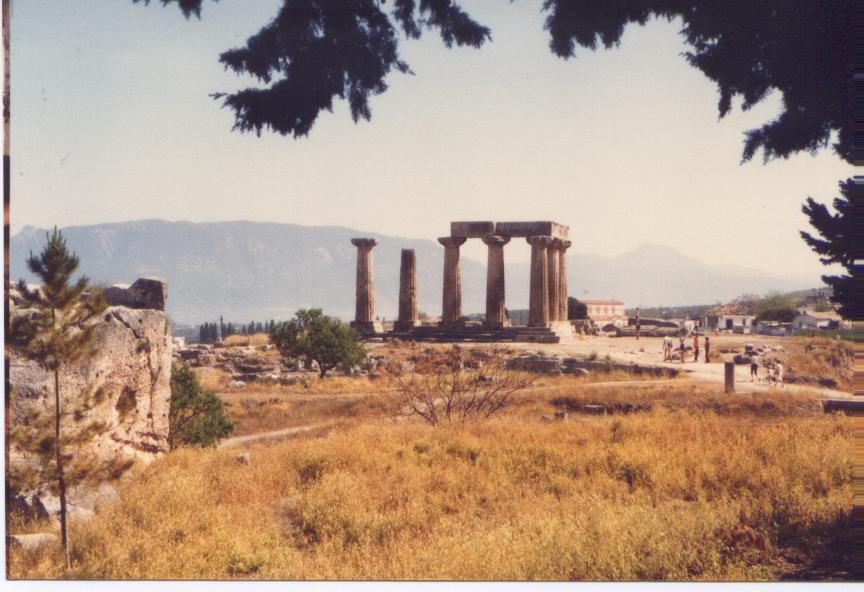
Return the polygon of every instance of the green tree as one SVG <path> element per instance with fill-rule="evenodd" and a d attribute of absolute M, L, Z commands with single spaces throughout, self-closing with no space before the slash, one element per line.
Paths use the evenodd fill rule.
<path fill-rule="evenodd" d="M 780 309 L 768 309 L 764 310 L 757 315 L 757 320 L 764 321 L 774 321 L 786 323 L 791 323 L 798 314 L 798 313 L 795 309 L 789 308 L 784 308 Z"/>
<path fill-rule="evenodd" d="M 285 357 L 302 359 L 308 368 L 312 362 L 317 363 L 321 377 L 334 368 L 339 367 L 346 371 L 363 361 L 367 355 L 358 334 L 352 329 L 337 319 L 323 315 L 321 309 L 297 310 L 292 320 L 274 325 L 270 331 L 270 340 Z"/>
<path fill-rule="evenodd" d="M 830 212 L 826 205 L 817 202 L 809 196 L 801 209 L 809 218 L 810 223 L 821 238 L 816 237 L 807 232 L 801 231 L 801 237 L 815 252 L 823 256 L 819 258 L 824 265 L 841 264 L 849 275 L 822 275 L 823 281 L 833 288 L 832 301 L 840 305 L 839 312 L 844 318 L 858 321 L 864 318 L 855 298 L 861 293 L 861 265 L 856 263 L 855 242 L 860 239 L 860 229 L 856 227 L 856 216 L 861 214 L 861 189 L 854 179 L 850 178 L 839 183 L 841 195 L 833 200 L 834 213 Z"/>
<path fill-rule="evenodd" d="M 854 66 L 853 5 L 851 0 L 763 0 L 756 2 L 706 2 L 702 0 L 542 0 L 552 54 L 566 59 L 574 56 L 577 45 L 589 49 L 617 46 L 627 23 L 645 24 L 652 17 L 681 20 L 681 33 L 689 47 L 684 59 L 718 85 L 720 117 L 731 111 L 734 97 L 742 97 L 741 110 L 751 109 L 775 90 L 782 95 L 783 109 L 777 118 L 747 132 L 742 160 L 749 160 L 761 147 L 766 160 L 805 151 L 814 152 L 827 146 L 833 133 L 838 133 L 834 149 L 847 162 L 853 163 L 854 95 Z M 264 127 L 284 135 L 307 136 L 322 109 L 331 110 L 334 98 L 348 101 L 353 120 L 370 119 L 369 98 L 387 91 L 386 77 L 393 71 L 411 73 L 410 67 L 399 55 L 400 38 L 419 39 L 423 30 L 437 29 L 445 45 L 480 47 L 491 38 L 491 29 L 475 21 L 455 0 L 356 0 L 337 2 L 330 0 L 284 0 L 275 18 L 238 48 L 223 52 L 219 59 L 226 69 L 256 78 L 262 86 L 212 95 L 235 113 L 234 130 L 261 132 Z M 204 0 L 160 0 L 163 5 L 176 3 L 186 16 L 199 15 Z"/>
<path fill-rule="evenodd" d="M 587 309 L 587 305 L 584 303 L 573 297 L 568 297 L 568 313 L 567 318 L 570 320 L 583 320 L 588 318 Z"/>
<path fill-rule="evenodd" d="M 171 391 L 171 402 L 169 414 L 169 433 L 168 440 L 171 450 L 184 445 L 205 446 L 214 446 L 219 440 L 232 432 L 233 426 L 226 416 L 223 402 L 213 393 L 202 388 L 194 371 L 186 363 L 174 363 L 172 367 L 170 383 Z"/>
<path fill-rule="evenodd" d="M 69 564 L 67 517 L 67 484 L 66 465 L 73 459 L 64 452 L 64 444 L 78 443 L 66 434 L 63 428 L 63 419 L 71 415 L 77 417 L 91 405 L 91 395 L 87 391 L 61 397 L 61 377 L 67 372 L 75 372 L 75 365 L 97 354 L 96 337 L 97 323 L 90 322 L 107 308 L 103 290 L 91 284 L 85 275 L 74 282 L 70 280 L 80 264 L 77 256 L 69 251 L 60 231 L 55 227 L 52 235 L 46 234 L 46 244 L 38 257 L 31 254 L 27 262 L 30 271 L 43 281 L 39 288 L 30 290 L 22 278 L 17 285 L 16 304 L 21 313 L 12 319 L 10 330 L 10 345 L 21 355 L 53 374 L 54 390 L 53 433 L 40 438 L 38 446 L 44 460 L 53 457 L 53 470 L 56 480 L 60 503 L 61 544 Z M 78 438 L 88 434 L 88 430 L 78 431 Z"/>
<path fill-rule="evenodd" d="M 756 298 L 752 303 L 750 312 L 762 318 L 762 315 L 768 311 L 794 310 L 795 299 L 791 293 L 784 293 L 777 291 L 768 292 L 763 298 Z M 772 320 L 780 320 L 778 319 L 769 319 Z"/>

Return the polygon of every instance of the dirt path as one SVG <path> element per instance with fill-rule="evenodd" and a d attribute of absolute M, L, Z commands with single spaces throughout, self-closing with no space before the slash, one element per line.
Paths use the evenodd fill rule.
<path fill-rule="evenodd" d="M 334 426 L 338 422 L 334 421 L 320 423 L 304 426 L 287 428 L 283 429 L 240 436 L 224 439 L 219 444 L 218 448 L 223 448 L 256 442 L 262 440 L 277 439 L 284 438 Z"/>
<path fill-rule="evenodd" d="M 243 390 L 235 391 L 220 391 L 215 394 L 224 400 L 251 399 L 263 399 L 282 398 L 289 399 L 293 401 L 304 400 L 319 400 L 362 398 L 374 393 L 365 393 L 361 392 L 349 393 L 299 393 L 259 392 L 247 392 Z"/>

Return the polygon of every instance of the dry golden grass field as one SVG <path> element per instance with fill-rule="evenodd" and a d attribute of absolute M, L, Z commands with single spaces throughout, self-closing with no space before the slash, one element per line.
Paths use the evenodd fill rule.
<path fill-rule="evenodd" d="M 853 442 L 855 418 L 823 413 L 818 398 L 805 392 L 777 390 L 752 394 L 723 395 L 721 385 L 688 379 L 640 381 L 627 376 L 541 377 L 493 419 L 432 426 L 405 415 L 388 379 L 326 378 L 313 391 L 223 394 L 239 435 L 336 419 L 328 432 L 216 449 L 182 449 L 166 455 L 123 481 L 118 499 L 101 506 L 92 520 L 71 525 L 72 565 L 67 570 L 58 547 L 10 551 L 9 576 L 14 578 L 251 579 L 767 580 L 790 578 L 849 579 L 852 570 Z M 577 411 L 592 402 L 619 409 L 632 404 L 638 411 L 591 415 Z M 550 421 L 557 410 L 570 412 L 563 421 Z M 248 465 L 235 457 L 249 451 Z"/>

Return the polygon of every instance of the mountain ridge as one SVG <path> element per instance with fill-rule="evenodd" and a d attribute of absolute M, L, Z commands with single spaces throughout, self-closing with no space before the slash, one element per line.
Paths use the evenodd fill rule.
<path fill-rule="evenodd" d="M 76 251 L 81 261 L 81 272 L 102 283 L 129 283 L 146 274 L 167 277 L 169 284 L 168 312 L 176 322 L 192 324 L 219 318 L 239 322 L 289 318 L 297 308 L 319 307 L 346 320 L 353 316 L 356 251 L 349 239 L 360 235 L 380 240 L 373 252 L 377 314 L 393 319 L 398 306 L 399 259 L 401 248 L 414 248 L 417 255 L 418 308 L 432 315 L 440 314 L 443 250 L 435 240 L 392 236 L 340 226 L 315 226 L 255 221 L 201 222 L 148 219 L 61 228 L 71 249 Z M 612 258 L 594 254 L 568 253 L 568 292 L 575 297 L 600 298 L 615 297 L 631 306 L 670 306 L 724 301 L 741 294 L 808 288 L 819 285 L 818 280 L 776 275 L 746 267 L 705 264 L 668 246 L 646 243 Z M 25 267 L 27 254 L 41 250 L 46 229 L 26 225 L 10 239 L 10 272 L 13 279 L 34 280 Z M 485 306 L 485 264 L 462 256 L 463 313 L 482 313 Z M 508 262 L 506 268 L 507 306 L 512 309 L 527 308 L 529 268 L 528 262 Z"/>

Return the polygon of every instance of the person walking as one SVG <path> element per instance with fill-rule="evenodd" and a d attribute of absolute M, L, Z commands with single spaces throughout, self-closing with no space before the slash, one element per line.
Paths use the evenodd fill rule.
<path fill-rule="evenodd" d="M 783 380 L 784 367 L 782 361 L 777 360 L 776 365 L 776 372 L 775 376 L 776 382 L 781 388 L 784 385 Z"/>
<path fill-rule="evenodd" d="M 698 362 L 700 348 L 699 350 L 699 335 L 698 333 L 694 333 L 693 347 L 694 351 L 694 362 Z"/>
<path fill-rule="evenodd" d="M 672 355 L 673 343 L 672 338 L 668 335 L 666 335 L 663 340 L 663 345 L 664 361 L 672 361 Z"/>
<path fill-rule="evenodd" d="M 750 356 L 750 368 L 751 382 L 758 380 L 758 369 L 759 363 L 758 358 L 755 354 Z"/>
<path fill-rule="evenodd" d="M 685 354 L 686 350 L 684 333 L 683 330 L 679 337 L 679 346 L 681 364 L 685 362 Z"/>
<path fill-rule="evenodd" d="M 706 335 L 705 338 L 705 362 L 707 363 L 709 362 L 710 340 L 710 336 Z"/>

